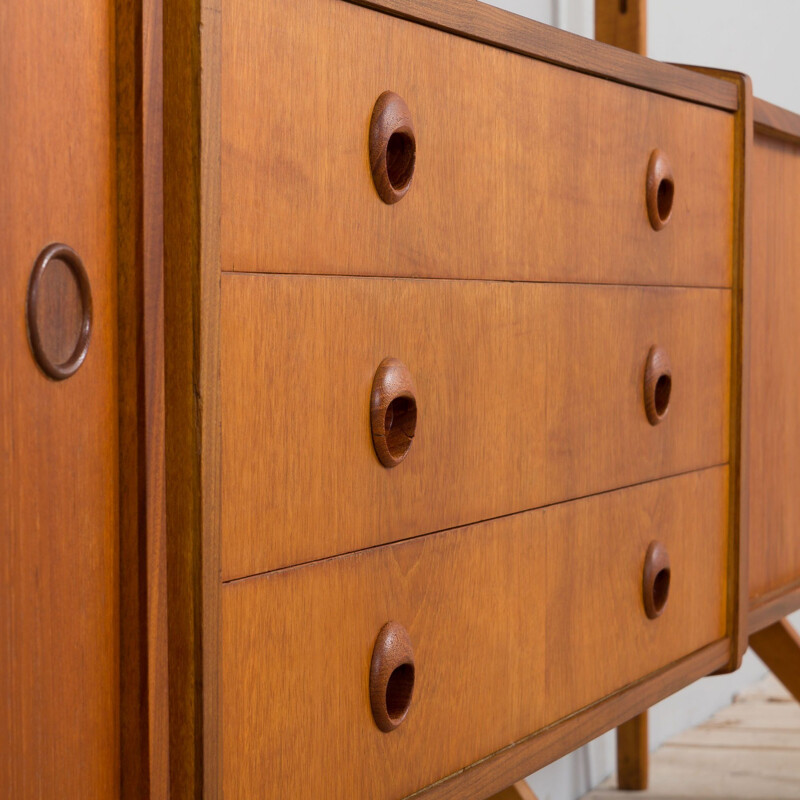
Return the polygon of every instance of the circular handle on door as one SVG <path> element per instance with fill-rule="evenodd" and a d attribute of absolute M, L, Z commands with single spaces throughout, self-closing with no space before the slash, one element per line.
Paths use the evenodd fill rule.
<path fill-rule="evenodd" d="M 416 157 L 416 141 L 413 122 L 410 111 L 404 100 L 394 92 L 384 91 L 374 105 L 370 124 L 369 143 L 369 158 L 373 180 L 379 196 L 386 204 L 395 204 L 407 193 L 414 173 Z"/>
<path fill-rule="evenodd" d="M 665 547 L 661 542 L 655 540 L 650 543 L 645 557 L 642 588 L 645 613 L 649 619 L 654 619 L 661 615 L 667 603 L 670 588 L 671 572 L 669 557 Z"/>
<path fill-rule="evenodd" d="M 375 451 L 381 463 L 388 468 L 397 466 L 406 456 L 412 444 L 417 424 L 417 407 L 415 387 L 408 368 L 398 359 L 389 357 L 383 360 L 376 371 L 372 386 L 370 410 L 372 435 Z"/>
<path fill-rule="evenodd" d="M 56 243 L 43 248 L 35 261 L 28 284 L 26 312 L 29 341 L 34 358 L 46 375 L 55 380 L 63 380 L 74 374 L 83 363 L 88 351 L 92 325 L 92 301 L 90 283 L 82 260 L 72 248 L 64 244 Z M 65 360 L 57 352 L 65 347 L 69 347 L 73 339 L 75 343 Z M 47 281 L 48 269 L 57 277 Z M 64 265 L 57 269 L 56 264 Z"/>
<path fill-rule="evenodd" d="M 665 227 L 670 220 L 674 201 L 674 179 L 672 169 L 668 159 L 661 150 L 656 149 L 651 154 L 648 164 L 646 182 L 646 200 L 648 216 L 653 229 L 658 231 Z"/>
<path fill-rule="evenodd" d="M 654 426 L 662 422 L 668 413 L 671 395 L 672 383 L 672 374 L 670 362 L 666 352 L 662 347 L 652 346 L 648 354 L 645 368 L 644 381 L 644 404 L 647 417 L 650 424 Z"/>
<path fill-rule="evenodd" d="M 415 680 L 415 668 L 413 648 L 406 629 L 399 622 L 391 621 L 385 624 L 379 633 L 373 649 L 369 682 L 370 702 L 375 723 L 382 732 L 389 732 L 395 729 L 405 720 L 411 703 Z"/>

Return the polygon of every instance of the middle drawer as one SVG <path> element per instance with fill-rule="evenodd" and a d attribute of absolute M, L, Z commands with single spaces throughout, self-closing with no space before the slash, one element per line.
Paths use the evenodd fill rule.
<path fill-rule="evenodd" d="M 227 580 L 726 462 L 728 458 L 731 294 L 728 290 L 369 278 L 343 278 L 223 274 L 221 304 L 222 502 L 221 529 L 222 578 Z M 416 429 L 406 458 L 394 468 L 383 467 L 373 444 L 370 409 L 375 371 L 386 357 L 398 359 L 408 370 L 416 403 Z M 644 404 L 648 355 L 656 345 L 667 359 L 658 368 L 671 370 L 671 392 L 656 398 L 666 412 L 660 424 L 651 424 Z M 408 415 L 397 414 L 395 423 L 408 425 Z"/>

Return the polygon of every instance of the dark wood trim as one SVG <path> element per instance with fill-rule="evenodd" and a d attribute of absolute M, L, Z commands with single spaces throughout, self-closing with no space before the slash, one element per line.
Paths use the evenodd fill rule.
<path fill-rule="evenodd" d="M 629 686 L 532 736 L 517 742 L 495 753 L 483 760 L 409 797 L 431 800 L 461 800 L 465 797 L 486 798 L 588 742 L 605 732 L 624 723 L 639 712 L 725 664 L 730 653 L 727 640 L 720 640 L 644 679 Z"/>
<path fill-rule="evenodd" d="M 773 624 L 789 614 L 800 609 L 800 582 L 788 587 L 782 587 L 774 592 L 752 601 L 748 621 L 750 634 L 757 632 Z"/>
<path fill-rule="evenodd" d="M 738 95 L 736 87 L 727 82 L 648 59 L 618 48 L 578 36 L 474 0 L 347 0 L 356 4 L 513 52 L 634 87 L 730 111 L 738 109 Z"/>
<path fill-rule="evenodd" d="M 169 167 L 164 174 L 166 431 L 167 527 L 169 643 L 170 780 L 172 797 L 216 799 L 219 794 L 219 600 L 220 414 L 219 410 L 220 172 L 221 0 L 164 0 L 164 158 Z"/>
<path fill-rule="evenodd" d="M 800 144 L 800 115 L 799 115 L 763 100 L 756 98 L 754 102 L 754 120 L 756 133 L 765 135 L 794 143 Z"/>
<path fill-rule="evenodd" d="M 123 800 L 166 800 L 169 796 L 169 735 L 167 646 L 166 529 L 164 439 L 163 236 L 163 137 L 162 0 L 115 1 L 115 24 L 117 140 L 118 361 L 119 365 L 120 491 L 119 527 L 120 543 L 120 795 Z"/>

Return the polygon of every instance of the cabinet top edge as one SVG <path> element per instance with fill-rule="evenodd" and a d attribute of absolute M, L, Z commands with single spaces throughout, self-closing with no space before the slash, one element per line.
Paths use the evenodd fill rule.
<path fill-rule="evenodd" d="M 800 115 L 758 98 L 754 98 L 753 116 L 755 132 L 774 138 L 800 144 Z"/>
<path fill-rule="evenodd" d="M 516 53 L 611 81 L 727 111 L 737 111 L 739 103 L 737 88 L 729 82 L 656 61 L 600 42 L 567 32 L 476 0 L 342 0 Z"/>

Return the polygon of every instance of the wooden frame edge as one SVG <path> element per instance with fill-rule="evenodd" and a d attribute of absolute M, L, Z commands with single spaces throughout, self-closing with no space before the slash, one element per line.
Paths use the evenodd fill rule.
<path fill-rule="evenodd" d="M 732 294 L 731 369 L 729 523 L 730 529 L 729 574 L 737 574 L 737 581 L 728 581 L 728 627 L 731 644 L 731 658 L 721 673 L 737 670 L 748 647 L 749 629 L 749 453 L 750 318 L 749 305 L 750 299 L 751 219 L 753 128 L 753 100 L 751 78 L 741 73 L 694 66 L 684 66 L 689 70 L 715 76 L 736 86 L 739 97 L 739 108 L 735 115 L 734 132 L 734 238 Z"/>
<path fill-rule="evenodd" d="M 800 115 L 755 97 L 753 114 L 756 133 L 790 142 L 796 144 L 800 144 Z"/>
<path fill-rule="evenodd" d="M 164 0 L 164 158 L 169 167 L 164 176 L 164 205 L 167 530 L 169 646 L 170 783 L 173 798 L 217 798 L 220 792 L 218 716 L 219 698 L 219 465 L 221 441 L 219 407 L 220 180 L 220 108 L 221 0 Z"/>
<path fill-rule="evenodd" d="M 569 33 L 475 0 L 454 0 L 444 3 L 433 0 L 345 0 L 355 4 L 483 43 L 570 69 L 638 88 L 730 111 L 738 109 L 738 94 L 735 87 L 710 75 L 692 74 L 676 67 L 639 56 L 619 48 Z"/>
<path fill-rule="evenodd" d="M 124 800 L 166 800 L 169 796 L 169 751 L 164 424 L 163 247 L 163 123 L 162 0 L 115 1 L 115 46 L 117 198 L 119 422 L 120 436 L 120 573 L 120 797 Z"/>
<path fill-rule="evenodd" d="M 460 800 L 464 797 L 486 798 L 625 722 L 641 711 L 698 679 L 707 676 L 726 662 L 729 648 L 725 639 L 713 643 L 647 677 L 564 719 L 527 738 L 513 744 L 468 767 L 463 770 L 409 796 L 406 800 Z"/>

